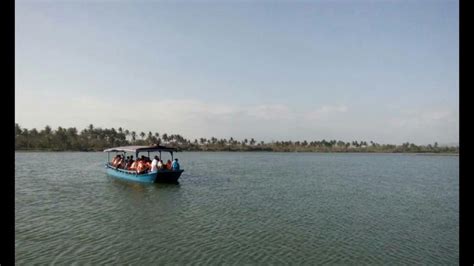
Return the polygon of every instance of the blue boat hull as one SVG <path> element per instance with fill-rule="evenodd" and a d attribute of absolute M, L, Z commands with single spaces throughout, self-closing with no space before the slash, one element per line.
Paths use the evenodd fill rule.
<path fill-rule="evenodd" d="M 109 164 L 106 164 L 107 174 L 114 177 L 137 182 L 148 183 L 171 182 L 177 182 L 181 174 L 185 170 L 160 170 L 157 172 L 148 173 L 142 174 L 138 174 L 134 171 L 130 171 L 114 167 Z"/>

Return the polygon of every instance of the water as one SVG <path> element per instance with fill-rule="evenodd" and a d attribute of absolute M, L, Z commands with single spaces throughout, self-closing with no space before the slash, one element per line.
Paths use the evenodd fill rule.
<path fill-rule="evenodd" d="M 177 153 L 184 171 L 178 184 L 139 184 L 115 179 L 106 175 L 103 165 L 107 156 L 103 153 L 17 153 L 15 163 L 15 243 L 16 265 L 43 264 L 97 264 L 101 263 L 142 265 L 157 264 L 279 264 L 428 264 L 457 265 L 459 257 L 458 232 L 459 158 L 455 156 L 425 156 L 394 154 L 325 154 L 303 153 Z"/>

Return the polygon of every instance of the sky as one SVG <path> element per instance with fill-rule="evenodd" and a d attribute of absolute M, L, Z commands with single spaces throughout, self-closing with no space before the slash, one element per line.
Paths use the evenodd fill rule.
<path fill-rule="evenodd" d="M 138 132 L 156 132 L 181 135 L 190 139 L 205 137 L 244 139 L 253 138 L 259 141 L 336 139 L 345 141 L 362 140 L 396 144 L 407 142 L 425 145 L 430 143 L 453 144 L 459 142 L 459 2 L 447 0 L 396 0 L 275 1 L 123 1 L 105 0 L 33 1 L 17 0 L 15 8 L 15 122 L 26 128 L 63 127 L 85 128 L 90 124 L 103 128 L 120 127 Z"/>

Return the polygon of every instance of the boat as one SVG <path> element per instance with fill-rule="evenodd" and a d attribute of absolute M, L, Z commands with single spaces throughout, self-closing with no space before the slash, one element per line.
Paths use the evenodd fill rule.
<path fill-rule="evenodd" d="M 125 157 L 127 153 L 133 153 L 135 156 L 135 158 L 139 158 L 139 153 L 147 153 L 150 158 L 150 152 L 158 152 L 161 159 L 161 152 L 167 152 L 171 154 L 171 160 L 173 160 L 173 153 L 178 151 L 176 148 L 168 147 L 157 145 L 152 146 L 126 146 L 110 148 L 103 151 L 107 153 L 107 162 L 105 165 L 107 174 L 114 177 L 127 180 L 145 183 L 152 183 L 167 182 L 176 183 L 181 175 L 184 171 L 183 169 L 175 170 L 160 169 L 155 172 L 147 172 L 138 174 L 137 171 L 124 169 L 113 166 L 110 161 L 110 153 L 114 152 L 117 154 L 122 152 Z"/>

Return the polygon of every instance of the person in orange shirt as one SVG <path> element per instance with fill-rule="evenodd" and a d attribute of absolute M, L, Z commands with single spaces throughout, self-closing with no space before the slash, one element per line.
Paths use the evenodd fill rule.
<path fill-rule="evenodd" d="M 114 166 L 116 162 L 119 157 L 118 153 L 112 160 L 111 163 L 112 166 Z"/>
<path fill-rule="evenodd" d="M 133 161 L 129 169 L 130 170 L 136 170 L 138 163 L 138 159 L 137 161 Z"/>
<path fill-rule="evenodd" d="M 171 170 L 172 166 L 172 164 L 171 160 L 168 160 L 166 164 L 166 169 Z"/>
<path fill-rule="evenodd" d="M 133 158 L 133 154 L 132 157 L 131 155 L 125 167 L 125 169 L 130 170 L 131 166 L 134 162 Z"/>
<path fill-rule="evenodd" d="M 149 171 L 151 168 L 151 162 L 147 161 L 145 163 L 146 169 L 144 170 Z"/>
<path fill-rule="evenodd" d="M 111 164 L 112 166 L 116 167 L 118 163 L 121 158 L 121 155 L 116 155 L 112 161 Z"/>
<path fill-rule="evenodd" d="M 146 170 L 146 165 L 144 161 L 140 159 L 138 162 L 138 164 L 136 168 L 137 173 L 140 174 L 144 173 Z"/>
<path fill-rule="evenodd" d="M 124 159 L 125 158 L 121 157 L 116 161 L 115 167 L 120 168 L 121 168 L 122 164 L 124 160 Z"/>

